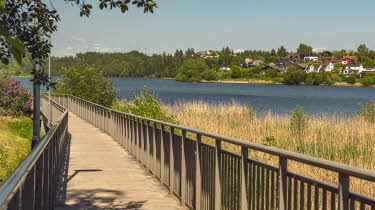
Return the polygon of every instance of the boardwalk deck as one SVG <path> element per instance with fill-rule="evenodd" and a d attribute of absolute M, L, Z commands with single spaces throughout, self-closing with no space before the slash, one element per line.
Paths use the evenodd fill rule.
<path fill-rule="evenodd" d="M 57 206 L 57 210 L 72 209 L 161 209 L 165 210 L 172 209 L 185 209 L 179 204 L 179 200 L 174 196 L 170 195 L 166 189 L 155 179 L 149 174 L 122 148 L 109 136 L 84 120 L 69 112 L 69 130 L 71 134 L 71 142 L 69 168 L 65 202 Z"/>

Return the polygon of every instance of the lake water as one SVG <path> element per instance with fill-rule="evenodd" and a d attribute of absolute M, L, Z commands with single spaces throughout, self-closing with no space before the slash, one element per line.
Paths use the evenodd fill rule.
<path fill-rule="evenodd" d="M 113 78 L 113 84 L 119 89 L 118 98 L 133 98 L 134 94 L 141 91 L 144 86 L 155 92 L 162 101 L 166 103 L 172 103 L 178 100 L 203 100 L 212 103 L 218 103 L 233 100 L 243 104 L 251 104 L 256 111 L 266 111 L 270 110 L 277 113 L 288 113 L 298 104 L 304 106 L 305 110 L 311 113 L 342 113 L 349 115 L 358 111 L 358 105 L 366 102 L 371 99 L 375 99 L 375 88 L 355 87 L 308 86 L 269 85 L 255 84 L 206 83 L 188 83 L 178 82 L 174 80 L 154 79 L 128 78 Z M 29 78 L 17 78 L 29 89 L 33 88 Z"/>

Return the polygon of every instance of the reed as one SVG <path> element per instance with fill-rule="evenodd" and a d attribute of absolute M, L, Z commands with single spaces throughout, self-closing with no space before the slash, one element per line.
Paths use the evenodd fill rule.
<path fill-rule="evenodd" d="M 309 116 L 307 125 L 303 132 L 302 136 L 296 135 L 291 125 L 291 120 L 289 115 L 280 115 L 269 112 L 261 114 L 255 114 L 251 107 L 239 104 L 233 101 L 220 104 L 211 104 L 201 101 L 196 101 L 190 102 L 180 101 L 172 105 L 163 104 L 163 108 L 172 113 L 181 124 L 187 126 L 232 137 L 309 155 L 372 170 L 375 170 L 375 124 L 365 120 L 360 117 L 349 117 L 337 114 L 331 115 L 313 115 Z M 337 173 L 290 161 L 288 168 L 289 170 L 318 180 L 337 185 Z M 367 195 L 371 197 L 375 197 L 375 183 L 368 182 L 356 179 L 352 179 L 351 184 L 351 190 Z M 268 163 L 273 165 L 277 165 L 277 158 L 260 152 L 251 151 L 249 154 L 254 158 Z M 237 146 L 225 144 L 223 148 L 236 152 L 240 151 Z"/>

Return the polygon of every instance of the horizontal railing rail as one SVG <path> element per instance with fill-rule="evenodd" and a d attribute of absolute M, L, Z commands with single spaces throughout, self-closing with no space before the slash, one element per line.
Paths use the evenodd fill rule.
<path fill-rule="evenodd" d="M 350 191 L 350 177 L 354 177 L 371 182 L 375 182 L 375 171 L 355 167 L 335 162 L 238 139 L 183 126 L 164 122 L 114 110 L 71 95 L 53 94 L 54 100 L 66 107 L 71 111 L 112 136 L 119 144 L 127 150 L 151 173 L 164 185 L 181 200 L 181 204 L 193 209 L 318 209 L 375 209 L 375 199 L 358 194 Z M 287 166 L 289 160 L 337 172 L 338 180 L 337 186 L 318 181 L 289 171 Z M 251 150 L 258 151 L 278 157 L 279 161 L 278 168 L 250 158 L 248 154 Z M 222 148 L 223 143 L 233 144 L 242 148 L 240 154 L 227 151 Z M 201 141 L 203 137 L 209 138 L 216 142 L 214 147 Z"/>
<path fill-rule="evenodd" d="M 52 126 L 50 126 L 48 131 L 43 138 L 10 176 L 0 187 L 0 209 L 31 209 L 53 209 L 55 201 L 58 181 L 63 162 L 64 151 L 66 147 L 68 135 L 68 110 L 52 100 L 53 111 L 61 113 Z M 47 97 L 42 95 L 41 104 L 46 103 Z M 42 111 L 48 112 L 44 109 L 42 105 Z"/>

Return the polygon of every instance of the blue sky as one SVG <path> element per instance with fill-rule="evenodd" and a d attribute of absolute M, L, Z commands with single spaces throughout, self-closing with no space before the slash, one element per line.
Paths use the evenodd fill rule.
<path fill-rule="evenodd" d="M 269 50 L 283 45 L 289 50 L 295 50 L 300 42 L 305 43 L 317 48 L 332 50 L 339 49 L 356 49 L 359 44 L 364 43 L 371 49 L 375 49 L 375 0 L 316 0 L 312 1 L 298 0 L 237 0 L 233 1 L 215 0 L 158 0 L 159 7 L 154 14 L 143 14 L 142 10 L 131 7 L 127 14 L 122 14 L 117 10 L 113 11 L 107 10 L 102 11 L 95 9 L 89 19 L 79 17 L 79 10 L 60 1 L 53 4 L 59 10 L 62 20 L 59 24 L 59 29 L 53 36 L 54 47 L 52 54 L 59 56 L 72 55 L 78 52 L 93 51 L 124 51 L 138 50 L 149 54 L 164 52 L 172 53 L 177 49 L 185 49 L 192 47 L 197 51 L 209 49 L 217 50 L 227 45 L 233 49 L 256 49 Z"/>

